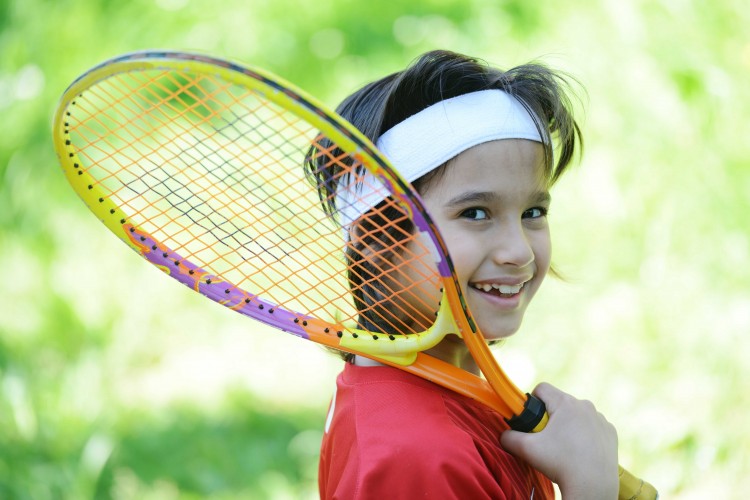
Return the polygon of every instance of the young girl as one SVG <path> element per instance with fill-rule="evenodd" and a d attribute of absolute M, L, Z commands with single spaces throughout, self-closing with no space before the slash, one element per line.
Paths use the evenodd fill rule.
<path fill-rule="evenodd" d="M 336 110 L 376 144 L 408 181 L 418 190 L 444 238 L 474 318 L 488 341 L 496 341 L 516 333 L 527 307 L 550 268 L 550 238 L 546 215 L 550 204 L 549 189 L 565 170 L 581 140 L 560 75 L 534 63 L 503 72 L 453 52 L 428 52 L 407 69 L 371 83 L 348 97 Z M 502 417 L 486 407 L 422 379 L 361 357 L 348 356 L 343 373 L 339 376 L 323 439 L 319 472 L 320 496 L 325 499 L 384 498 L 538 499 L 555 497 L 550 480 L 558 484 L 564 499 L 605 499 L 618 497 L 617 440 L 615 429 L 587 401 L 580 401 L 545 383 L 533 391 L 546 404 L 550 419 L 546 429 L 534 435 L 509 431 Z M 427 353 L 471 372 L 479 372 L 462 340 L 450 335 Z M 348 251 L 349 258 L 360 271 L 350 274 L 360 304 L 383 290 L 368 291 L 366 280 L 357 279 L 374 272 L 363 251 Z M 354 230 L 350 244 L 354 250 L 373 244 Z M 416 314 L 393 314 L 388 324 L 415 322 Z M 377 319 L 364 314 L 360 319 L 371 331 L 378 331 Z M 364 214 L 357 212 L 347 215 L 353 222 Z"/>

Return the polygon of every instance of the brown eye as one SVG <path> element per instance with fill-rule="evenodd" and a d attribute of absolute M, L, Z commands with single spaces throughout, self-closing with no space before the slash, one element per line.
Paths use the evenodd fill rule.
<path fill-rule="evenodd" d="M 460 217 L 469 219 L 474 220 L 484 220 L 489 218 L 489 214 L 487 210 L 477 207 L 471 207 L 461 212 Z"/>
<path fill-rule="evenodd" d="M 535 207 L 525 211 L 522 215 L 522 219 L 535 219 L 544 217 L 548 214 L 548 209 L 543 207 Z"/>

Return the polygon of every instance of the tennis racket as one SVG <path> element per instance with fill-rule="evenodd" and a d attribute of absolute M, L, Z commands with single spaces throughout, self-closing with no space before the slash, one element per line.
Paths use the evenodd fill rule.
<path fill-rule="evenodd" d="M 302 338 L 400 368 L 487 405 L 505 417 L 511 428 L 527 432 L 541 430 L 548 421 L 543 402 L 519 390 L 498 366 L 467 307 L 444 242 L 416 192 L 363 135 L 350 124 L 292 85 L 262 70 L 198 54 L 148 50 L 120 56 L 96 66 L 74 81 L 62 97 L 54 121 L 54 143 L 67 179 L 84 202 L 110 230 L 146 260 L 186 286 L 235 311 Z M 423 353 L 451 333 L 462 337 L 485 378 L 481 378 Z M 369 182 L 366 191 L 384 200 L 354 223 L 346 220 L 347 210 L 357 203 L 360 184 Z M 648 498 L 648 485 L 621 470 L 621 497 L 627 487 L 626 497 Z M 344 185 L 346 197 L 336 193 Z"/>

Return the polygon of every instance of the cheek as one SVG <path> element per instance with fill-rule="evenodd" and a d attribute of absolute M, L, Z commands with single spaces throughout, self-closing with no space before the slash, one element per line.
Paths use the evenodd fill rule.
<path fill-rule="evenodd" d="M 466 234 L 461 235 L 459 231 L 452 231 L 443 235 L 450 259 L 454 267 L 456 273 L 463 286 L 466 286 L 466 281 L 476 269 L 477 250 L 478 244 L 475 240 L 472 245 L 471 240 Z"/>

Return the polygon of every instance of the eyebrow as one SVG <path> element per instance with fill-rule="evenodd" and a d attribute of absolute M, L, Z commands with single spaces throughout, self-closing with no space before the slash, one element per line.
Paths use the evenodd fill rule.
<path fill-rule="evenodd" d="M 500 198 L 495 192 L 489 191 L 467 191 L 449 200 L 446 205 L 450 207 L 474 203 L 483 203 L 487 204 L 496 201 Z M 551 202 L 551 194 L 547 191 L 536 191 L 529 199 L 534 203 L 538 203 L 542 204 Z"/>

